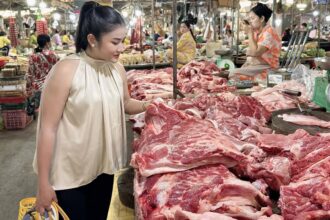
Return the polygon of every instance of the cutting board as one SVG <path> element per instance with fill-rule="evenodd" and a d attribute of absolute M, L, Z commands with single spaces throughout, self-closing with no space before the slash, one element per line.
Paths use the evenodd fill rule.
<path fill-rule="evenodd" d="M 330 133 L 330 128 L 323 128 L 316 126 L 307 126 L 299 125 L 289 122 L 284 121 L 282 118 L 278 117 L 279 115 L 286 114 L 302 114 L 297 107 L 294 109 L 288 109 L 284 110 L 276 111 L 272 113 L 272 129 L 276 131 L 276 133 L 285 134 L 290 134 L 294 133 L 297 129 L 303 129 L 305 130 L 312 135 L 314 135 L 318 133 Z M 326 121 L 330 121 L 330 113 L 325 112 L 323 109 L 313 109 L 308 115 L 314 116 L 322 120 Z"/>

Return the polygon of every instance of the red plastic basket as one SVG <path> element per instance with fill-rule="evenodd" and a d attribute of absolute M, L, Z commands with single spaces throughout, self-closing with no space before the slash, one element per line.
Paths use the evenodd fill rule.
<path fill-rule="evenodd" d="M 0 104 L 5 103 L 20 103 L 25 102 L 27 98 L 24 96 L 20 96 L 22 97 L 0 97 Z"/>
<path fill-rule="evenodd" d="M 2 116 L 4 120 L 4 125 L 6 129 L 21 129 L 26 127 L 33 119 L 33 117 L 32 116 L 28 116 L 25 110 L 4 110 L 6 111 L 2 111 Z"/>

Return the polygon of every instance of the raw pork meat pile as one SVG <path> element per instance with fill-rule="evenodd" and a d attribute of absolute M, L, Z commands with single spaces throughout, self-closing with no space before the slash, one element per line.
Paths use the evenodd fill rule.
<path fill-rule="evenodd" d="M 166 181 L 172 180 L 176 185 L 183 175 L 185 179 L 194 178 L 195 170 L 226 167 L 243 176 L 251 175 L 251 179 L 259 180 L 253 184 L 239 180 L 236 176 L 226 169 L 228 173 L 238 181 L 238 185 L 231 185 L 233 191 L 241 192 L 240 186 L 248 185 L 255 190 L 262 192 L 264 197 L 267 197 L 265 188 L 267 188 L 265 182 L 270 185 L 275 182 L 277 184 L 274 188 L 283 182 L 280 175 L 275 172 L 283 167 L 278 167 L 282 161 L 281 157 L 267 159 L 267 153 L 252 143 L 242 141 L 217 129 L 221 125 L 210 119 L 197 117 L 187 114 L 189 105 L 195 111 L 200 111 L 202 117 L 210 106 L 217 102 L 223 101 L 223 106 L 232 109 L 232 118 L 245 116 L 258 121 L 263 125 L 269 118 L 269 113 L 257 102 L 252 101 L 249 97 L 226 97 L 230 94 L 218 97 L 202 96 L 195 99 L 186 99 L 181 102 L 177 101 L 173 105 L 183 110 L 179 111 L 162 103 L 155 103 L 148 108 L 145 117 L 145 126 L 139 139 L 135 141 L 134 146 L 135 152 L 132 157 L 131 165 L 136 168 L 139 177 L 135 183 L 135 189 L 140 219 L 198 219 L 210 215 L 219 217 L 224 215 L 239 219 L 258 219 L 262 216 L 269 217 L 273 214 L 268 203 L 261 202 L 252 195 L 253 201 L 257 200 L 260 204 L 250 201 L 251 197 L 243 193 L 239 197 L 235 196 L 226 197 L 223 190 L 214 194 L 214 200 L 209 201 L 209 197 L 204 199 L 206 204 L 195 205 L 194 210 L 182 204 L 173 204 L 167 200 L 172 201 L 178 192 L 168 191 L 174 189 Z M 200 189 L 196 199 L 200 200 L 210 192 L 202 187 L 206 183 L 201 182 L 194 186 L 192 181 L 182 183 L 182 190 L 195 189 Z M 239 103 L 247 100 L 255 104 L 255 108 L 248 111 L 241 109 Z M 238 103 L 226 104 L 225 100 L 234 102 L 236 99 Z M 213 182 L 211 175 L 207 180 L 209 185 Z M 254 130 L 256 135 L 261 135 L 258 131 Z M 264 162 L 262 167 L 258 161 Z M 224 174 L 218 173 L 219 178 Z M 206 178 L 201 176 L 199 180 Z M 195 212 L 201 214 L 196 216 Z M 289 169 L 284 171 L 288 173 Z M 192 194 L 184 194 L 187 196 Z"/>
<path fill-rule="evenodd" d="M 215 93 L 217 92 L 232 91 L 236 89 L 227 85 L 227 80 L 223 78 L 214 76 L 213 74 L 218 74 L 222 71 L 213 63 L 205 61 L 200 62 L 192 61 L 181 69 L 178 73 L 178 87 L 183 93 L 188 94 Z M 166 69 L 150 70 L 134 70 L 127 72 L 127 78 L 130 90 L 131 96 L 136 99 L 141 100 L 151 100 L 158 97 L 163 98 L 172 98 L 173 94 L 173 72 L 172 68 L 164 68 Z"/>
<path fill-rule="evenodd" d="M 160 175 L 155 175 L 149 178 L 139 177 L 135 185 L 138 198 L 138 204 L 141 206 L 139 215 L 146 219 L 192 219 L 188 216 L 194 215 L 194 213 L 208 213 L 213 216 L 213 219 L 225 219 L 228 217 L 243 219 L 257 219 L 264 215 L 269 216 L 272 212 L 270 207 L 271 203 L 270 199 L 250 182 L 240 180 L 223 165 L 208 165 L 185 171 Z M 205 216 L 204 218 L 198 217 L 195 219 L 210 219 Z"/>
<path fill-rule="evenodd" d="M 285 109 L 296 108 L 298 102 L 303 103 L 307 103 L 309 102 L 306 94 L 306 87 L 298 82 L 293 80 L 289 81 L 286 81 L 282 83 L 271 88 L 267 88 L 259 92 L 254 92 L 251 96 L 257 99 L 267 110 L 271 112 L 273 111 Z M 285 88 L 286 89 L 297 91 L 299 91 L 303 94 L 299 97 L 291 96 L 286 94 L 282 92 Z"/>
<path fill-rule="evenodd" d="M 183 67 L 181 69 L 178 73 L 178 88 L 184 93 L 190 93 L 194 94 L 209 93 L 221 92 L 230 91 L 234 91 L 236 87 L 231 87 L 227 85 L 227 80 L 223 78 L 215 76 L 215 74 L 220 74 L 221 71 L 214 63 L 206 61 L 200 62 L 195 61 L 191 61 L 191 62 L 187 64 Z"/>
<path fill-rule="evenodd" d="M 131 164 L 137 170 L 134 185 L 138 219 L 173 220 L 253 219 L 258 220 L 303 220 L 330 219 L 330 180 L 329 176 L 330 158 L 330 135 L 313 136 L 302 130 L 297 130 L 294 134 L 288 135 L 273 134 L 267 125 L 271 116 L 271 111 L 296 107 L 297 102 L 308 102 L 304 88 L 294 81 L 286 82 L 273 88 L 254 93 L 253 97 L 239 96 L 225 92 L 215 95 L 208 95 L 204 93 L 212 91 L 203 85 L 210 79 L 211 84 L 215 82 L 211 73 L 216 70 L 211 66 L 192 62 L 179 72 L 181 91 L 192 93 L 201 92 L 197 97 L 154 102 L 145 112 L 134 117 L 134 128 L 141 136 L 135 140 Z M 142 78 L 134 82 L 134 77 L 128 80 L 131 85 L 142 85 L 141 94 L 147 90 L 149 83 L 161 82 L 157 88 L 161 90 L 167 76 L 172 77 L 164 71 L 161 81 L 145 75 L 154 74 L 151 70 L 148 74 L 141 74 Z M 272 207 L 268 194 L 270 190 L 279 192 L 279 200 L 277 204 L 281 210 L 281 216 L 273 214 Z M 284 89 L 299 90 L 303 95 L 298 98 L 288 96 L 280 91 Z M 328 126 L 327 122 L 316 122 L 309 118 L 313 124 Z M 142 95 L 140 99 L 149 99 Z M 202 82 L 193 84 L 194 80 Z M 292 117 L 287 120 L 298 120 Z M 199 74 L 207 72 L 211 74 Z"/>
<path fill-rule="evenodd" d="M 238 140 L 219 132 L 210 121 L 200 119 L 191 117 L 183 113 L 170 108 L 161 103 L 160 104 L 151 106 L 146 113 L 146 126 L 143 131 L 140 139 L 134 143 L 134 150 L 136 151 L 132 156 L 131 164 L 144 176 L 150 176 L 156 174 L 181 171 L 208 164 L 219 163 L 225 164 L 229 168 L 237 165 L 244 166 L 246 158 L 241 152 L 243 147 L 250 148 L 248 143 L 243 143 Z"/>
<path fill-rule="evenodd" d="M 165 68 L 167 69 L 151 70 L 134 70 L 127 72 L 127 79 L 131 96 L 133 98 L 140 100 L 151 100 L 158 97 L 165 98 L 172 98 L 173 94 L 173 80 L 172 75 L 173 71 L 172 68 Z"/>
<path fill-rule="evenodd" d="M 329 176 L 330 160 L 330 137 L 314 136 L 309 135 L 305 130 L 297 130 L 295 133 L 287 136 L 276 134 L 267 135 L 260 139 L 260 147 L 277 155 L 282 155 L 290 160 L 290 165 L 291 181 L 289 185 L 280 187 L 280 205 L 284 219 L 292 220 L 295 219 L 330 219 L 330 180 Z"/>

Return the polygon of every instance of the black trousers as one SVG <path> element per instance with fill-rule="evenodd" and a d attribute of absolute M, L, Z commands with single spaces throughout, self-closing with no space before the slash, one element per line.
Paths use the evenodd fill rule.
<path fill-rule="evenodd" d="M 57 198 L 59 204 L 67 214 L 70 220 L 106 220 L 111 199 L 113 182 L 113 175 L 102 174 L 89 184 L 74 189 L 62 190 L 56 191 Z"/>

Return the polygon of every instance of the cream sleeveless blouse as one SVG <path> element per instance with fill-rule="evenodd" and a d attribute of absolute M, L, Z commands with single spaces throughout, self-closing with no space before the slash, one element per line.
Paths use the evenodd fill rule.
<path fill-rule="evenodd" d="M 126 133 L 125 123 L 123 82 L 115 64 L 108 62 L 97 60 L 87 56 L 84 52 L 79 54 L 70 56 L 64 59 L 79 59 L 80 61 L 73 79 L 69 95 L 61 118 L 59 124 L 54 148 L 50 174 L 50 182 L 55 190 L 61 190 L 74 188 L 85 185 L 91 182 L 99 175 L 103 173 L 111 174 L 127 165 L 127 156 Z M 35 153 L 34 166 L 34 170 L 37 172 L 36 155 Z M 40 127 L 40 121 L 39 119 L 37 134 Z M 39 113 L 42 114 L 42 108 Z"/>

